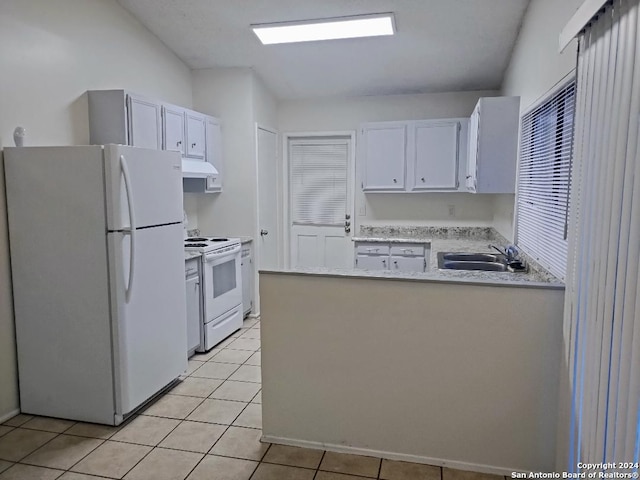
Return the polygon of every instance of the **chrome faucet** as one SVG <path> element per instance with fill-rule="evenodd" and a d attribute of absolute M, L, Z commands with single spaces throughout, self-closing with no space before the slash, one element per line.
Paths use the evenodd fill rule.
<path fill-rule="evenodd" d="M 508 263 L 515 262 L 518 258 L 520 253 L 516 246 L 511 244 L 506 246 L 502 249 L 492 244 L 489 244 L 488 247 L 497 250 L 498 252 L 506 257 Z"/>

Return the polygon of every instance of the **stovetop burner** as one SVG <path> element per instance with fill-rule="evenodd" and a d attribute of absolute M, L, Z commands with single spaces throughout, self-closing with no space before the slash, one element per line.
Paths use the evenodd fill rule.
<path fill-rule="evenodd" d="M 208 240 L 207 238 L 201 237 L 193 237 L 185 239 L 185 242 L 203 242 Z"/>
<path fill-rule="evenodd" d="M 184 246 L 191 247 L 202 248 L 207 247 L 207 244 L 203 243 L 188 243 Z"/>
<path fill-rule="evenodd" d="M 228 238 L 216 237 L 212 238 L 210 238 L 209 241 L 214 242 L 224 242 L 229 240 Z"/>

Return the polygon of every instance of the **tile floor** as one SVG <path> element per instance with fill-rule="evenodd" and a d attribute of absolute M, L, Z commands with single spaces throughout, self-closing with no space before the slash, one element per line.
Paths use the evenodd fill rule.
<path fill-rule="evenodd" d="M 206 354 L 197 355 L 189 361 L 189 369 L 181 382 L 121 427 L 110 427 L 20 414 L 0 426 L 0 480 L 88 480 L 95 479 L 162 480 L 356 480 L 376 479 L 395 480 L 504 480 L 498 476 L 474 473 L 433 466 L 383 460 L 376 458 L 260 443 L 261 423 L 260 322 L 255 319 L 248 319 L 241 330 Z"/>

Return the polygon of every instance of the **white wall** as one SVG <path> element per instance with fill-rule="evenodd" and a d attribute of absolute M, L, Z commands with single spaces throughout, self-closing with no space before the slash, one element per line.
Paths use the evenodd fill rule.
<path fill-rule="evenodd" d="M 193 71 L 193 89 L 194 109 L 215 116 L 221 120 L 222 132 L 222 152 L 224 165 L 223 194 L 201 196 L 198 200 L 198 226 L 203 233 L 222 235 L 248 235 L 253 236 L 255 227 L 256 178 L 254 149 L 253 104 L 252 96 L 253 72 L 246 68 L 216 68 Z"/>
<path fill-rule="evenodd" d="M 559 33 L 584 0 L 567 0 L 560 2 L 556 0 L 532 0 L 525 15 L 521 30 L 505 75 L 501 91 L 501 95 L 515 95 L 521 97 L 521 112 L 526 112 L 555 85 L 575 69 L 577 43 L 575 39 L 563 52 L 559 54 Z M 508 239 L 513 240 L 513 196 L 500 196 L 496 198 L 494 223 L 499 232 Z"/>
<path fill-rule="evenodd" d="M 263 433 L 266 441 L 357 453 L 507 475 L 513 471 L 551 471 L 553 467 L 564 289 L 525 288 L 374 278 L 359 278 L 262 272 L 260 276 L 262 297 Z M 282 301 L 282 292 L 287 292 L 286 301 Z"/>
<path fill-rule="evenodd" d="M 16 125 L 27 128 L 27 145 L 54 145 L 87 144 L 89 140 L 86 89 L 123 88 L 189 107 L 192 101 L 191 74 L 189 69 L 152 34 L 113 0 L 3 0 L 0 9 L 0 141 L 0 147 L 13 145 L 12 132 Z M 18 408 L 14 338 L 4 184 L 1 178 L 0 187 L 0 418 Z"/>
<path fill-rule="evenodd" d="M 323 131 L 355 131 L 362 122 L 465 117 L 470 115 L 479 97 L 497 95 L 496 91 L 473 91 L 430 94 L 370 96 L 334 99 L 289 100 L 280 102 L 278 126 L 280 132 Z M 490 225 L 493 218 L 493 196 L 458 193 L 380 194 L 364 194 L 356 187 L 356 213 L 364 204 L 365 214 L 356 216 L 356 233 L 360 224 L 473 225 Z M 454 206 L 455 216 L 449 216 L 449 206 Z"/>

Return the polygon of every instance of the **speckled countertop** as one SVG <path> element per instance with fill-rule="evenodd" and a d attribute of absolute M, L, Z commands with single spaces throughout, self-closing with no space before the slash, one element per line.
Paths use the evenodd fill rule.
<path fill-rule="evenodd" d="M 529 271 L 524 273 L 448 270 L 439 270 L 437 264 L 437 252 L 443 251 L 466 252 L 490 252 L 489 243 L 504 245 L 509 243 L 491 227 L 375 227 L 363 226 L 359 237 L 353 237 L 353 241 L 369 241 L 397 243 L 426 243 L 430 244 L 429 270 L 425 272 L 400 272 L 379 270 L 340 269 L 318 268 L 300 268 L 286 272 L 304 275 L 319 275 L 337 277 L 376 278 L 388 278 L 421 281 L 462 283 L 514 287 L 512 286 L 547 288 L 564 288 L 564 284 L 538 266 L 530 258 L 525 258 L 529 266 Z M 279 271 L 269 271 L 275 274 Z"/>
<path fill-rule="evenodd" d="M 253 242 L 253 238 L 249 236 L 242 236 L 238 238 L 240 238 L 241 244 L 245 244 L 248 243 Z"/>

